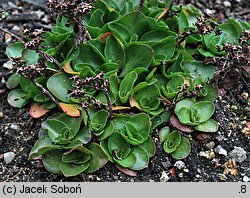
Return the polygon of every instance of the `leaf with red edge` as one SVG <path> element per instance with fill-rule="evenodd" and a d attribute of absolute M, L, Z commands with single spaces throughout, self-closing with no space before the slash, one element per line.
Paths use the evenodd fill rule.
<path fill-rule="evenodd" d="M 79 105 L 73 104 L 59 103 L 59 104 L 62 109 L 68 116 L 75 117 L 79 117 L 81 113 L 81 111 L 80 113 L 81 107 Z"/>
<path fill-rule="evenodd" d="M 176 116 L 172 115 L 170 118 L 170 123 L 175 127 L 180 130 L 180 131 L 189 133 L 194 131 L 194 130 L 186 126 L 180 122 Z"/>
<path fill-rule="evenodd" d="M 46 113 L 50 111 L 44 107 L 44 106 L 37 103 L 34 103 L 30 108 L 29 113 L 31 117 L 35 118 L 39 118 L 46 114 Z"/>
<path fill-rule="evenodd" d="M 103 34 L 99 39 L 101 42 L 106 43 L 106 40 L 108 36 L 112 34 L 112 32 L 107 32 Z"/>
<path fill-rule="evenodd" d="M 115 166 L 119 169 L 117 170 L 119 170 L 123 173 L 129 176 L 137 176 L 137 172 L 134 171 L 126 168 L 124 168 L 118 165 Z"/>

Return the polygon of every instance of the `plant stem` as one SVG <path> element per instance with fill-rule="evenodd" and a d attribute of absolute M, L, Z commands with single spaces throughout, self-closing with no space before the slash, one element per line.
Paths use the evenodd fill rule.
<path fill-rule="evenodd" d="M 33 78 L 29 79 L 41 90 L 44 94 L 48 96 L 51 100 L 52 101 L 56 104 L 59 109 L 61 109 L 61 108 L 58 101 L 57 101 L 51 93 L 40 84 L 36 82 L 37 81 Z"/>
<path fill-rule="evenodd" d="M 140 0 L 140 2 L 137 9 L 140 13 L 141 12 L 143 5 L 145 1 L 146 0 Z"/>
<path fill-rule="evenodd" d="M 1 27 L 0 26 L 0 31 L 1 31 L 10 35 L 15 38 L 19 41 L 23 43 L 24 44 L 25 43 L 23 39 L 20 38 L 20 37 L 13 33 L 9 31 L 8 30 Z"/>
<path fill-rule="evenodd" d="M 112 107 L 111 100 L 109 96 L 107 91 L 104 90 L 105 98 L 106 96 L 109 111 L 110 115 L 111 120 L 113 117 Z"/>

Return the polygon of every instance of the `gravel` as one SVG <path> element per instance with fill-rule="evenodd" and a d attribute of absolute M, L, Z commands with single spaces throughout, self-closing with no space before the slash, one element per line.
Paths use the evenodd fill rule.
<path fill-rule="evenodd" d="M 16 155 L 15 154 L 14 152 L 6 152 L 8 153 L 4 153 L 3 157 L 4 155 L 4 160 L 6 164 L 10 164 L 14 159 Z"/>
<path fill-rule="evenodd" d="M 235 159 L 236 162 L 242 162 L 246 160 L 247 158 L 247 153 L 243 148 L 239 147 L 234 147 L 234 148 L 233 150 L 229 152 L 229 157 Z"/>

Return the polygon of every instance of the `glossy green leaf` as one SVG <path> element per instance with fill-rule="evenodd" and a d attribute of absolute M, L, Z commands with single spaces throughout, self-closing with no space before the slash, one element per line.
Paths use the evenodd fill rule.
<path fill-rule="evenodd" d="M 98 132 L 102 130 L 103 130 L 106 125 L 109 115 L 109 112 L 105 110 L 100 110 L 96 112 L 93 117 L 92 117 L 90 126 L 92 130 L 96 131 L 94 132 Z"/>
<path fill-rule="evenodd" d="M 88 162 L 86 162 L 82 164 L 66 163 L 60 163 L 59 167 L 65 177 L 70 177 L 75 176 L 81 173 L 87 169 L 90 165 L 90 163 Z"/>
<path fill-rule="evenodd" d="M 27 94 L 20 89 L 14 89 L 16 90 L 12 90 L 8 95 L 7 100 L 8 102 L 11 106 L 20 108 L 24 106 L 29 103 L 29 100 L 25 99 L 22 98 Z"/>
<path fill-rule="evenodd" d="M 93 142 L 86 147 L 93 153 L 93 155 L 89 161 L 90 165 L 88 169 L 84 172 L 87 173 L 92 173 L 98 170 L 106 164 L 109 160 L 108 156 L 106 154 L 100 146 L 100 145 L 97 144 Z"/>
<path fill-rule="evenodd" d="M 130 72 L 137 68 L 141 67 L 143 68 L 147 68 L 151 65 L 153 58 L 153 49 L 147 45 L 143 44 L 133 44 L 128 47 L 127 47 L 125 51 L 126 55 L 126 62 L 120 75 L 120 77 L 124 77 L 125 76 Z"/>
<path fill-rule="evenodd" d="M 154 142 L 152 138 L 150 137 L 142 144 L 138 146 L 142 148 L 146 151 L 146 154 L 147 152 L 149 158 L 153 157 L 154 156 L 156 151 L 156 147 Z"/>
<path fill-rule="evenodd" d="M 123 47 L 121 44 L 117 39 L 117 38 L 112 35 L 111 35 L 107 38 L 106 43 L 106 45 L 104 51 L 105 57 L 110 61 L 116 62 L 120 65 L 123 65 L 125 63 L 126 57 L 124 49 L 124 45 Z"/>
<path fill-rule="evenodd" d="M 181 135 L 178 131 L 174 131 L 172 132 L 168 135 L 167 136 L 165 142 L 164 140 L 163 148 L 166 153 L 171 153 L 175 151 L 179 146 L 181 142 Z"/>
<path fill-rule="evenodd" d="M 54 145 L 51 140 L 47 135 L 43 135 L 45 136 L 40 137 L 36 142 L 32 148 L 29 154 L 29 160 L 30 160 L 43 154 L 51 150 L 55 149 L 59 149 L 62 147 L 59 145 Z"/>
<path fill-rule="evenodd" d="M 52 150 L 47 152 L 43 155 L 42 160 L 44 167 L 49 171 L 53 173 L 54 173 L 58 174 L 61 173 L 60 165 L 62 162 L 62 156 L 65 151 L 66 150 L 60 149 L 56 150 Z"/>
<path fill-rule="evenodd" d="M 10 58 L 20 58 L 22 56 L 22 52 L 24 48 L 24 45 L 20 42 L 17 42 L 13 43 L 7 46 L 6 51 L 6 55 Z"/>
<path fill-rule="evenodd" d="M 6 83 L 6 85 L 8 89 L 13 89 L 19 85 L 20 81 L 20 76 L 21 78 L 20 74 L 13 73 L 8 79 Z"/>
<path fill-rule="evenodd" d="M 47 83 L 47 87 L 52 94 L 58 99 L 66 103 L 71 103 L 70 95 L 68 94 L 68 90 L 72 89 L 72 82 L 66 74 L 62 73 L 58 73 L 53 75 L 48 79 Z"/>
<path fill-rule="evenodd" d="M 132 96 L 133 92 L 134 85 L 138 77 L 138 74 L 136 72 L 132 71 L 133 72 L 128 73 L 121 82 L 119 88 L 119 97 L 122 104 L 127 102 L 131 96 Z"/>
<path fill-rule="evenodd" d="M 134 146 L 136 147 L 133 147 L 131 152 L 135 155 L 136 159 L 136 160 L 134 164 L 135 165 L 130 166 L 129 169 L 135 170 L 139 170 L 143 169 L 147 167 L 149 162 L 149 157 L 146 151 L 142 148 L 138 146 Z"/>
<path fill-rule="evenodd" d="M 180 144 L 172 154 L 171 152 L 172 157 L 178 160 L 184 159 L 185 158 L 190 154 L 191 150 L 191 145 L 188 139 L 184 137 L 182 137 L 181 140 Z"/>
<path fill-rule="evenodd" d="M 209 119 L 206 121 L 202 123 L 195 127 L 195 130 L 205 132 L 217 132 L 219 127 L 217 122 L 214 120 L 210 118 L 211 119 Z"/>
<path fill-rule="evenodd" d="M 80 142 L 84 144 L 86 144 L 90 142 L 91 140 L 91 131 L 88 127 L 84 126 L 84 128 L 83 126 L 72 140 L 71 142 Z"/>
<path fill-rule="evenodd" d="M 159 136 L 161 143 L 165 141 L 167 138 L 167 137 L 170 133 L 170 128 L 168 126 L 161 128 L 161 130 L 159 132 Z"/>
<path fill-rule="evenodd" d="M 212 102 L 208 101 L 202 101 L 195 103 L 191 108 L 191 120 L 195 118 L 195 120 L 200 122 L 201 123 L 207 121 L 213 114 L 215 110 L 214 104 Z"/>

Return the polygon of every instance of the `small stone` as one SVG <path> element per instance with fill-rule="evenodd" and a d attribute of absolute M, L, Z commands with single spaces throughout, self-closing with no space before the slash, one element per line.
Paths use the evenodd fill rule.
<path fill-rule="evenodd" d="M 212 15 L 213 13 L 213 11 L 212 10 L 207 8 L 206 10 L 205 8 L 205 13 L 209 14 L 207 15 Z"/>
<path fill-rule="evenodd" d="M 186 173 L 189 173 L 189 169 L 185 168 L 182 170 Z"/>
<path fill-rule="evenodd" d="M 210 142 L 205 145 L 206 148 L 210 149 L 214 148 L 215 144 L 213 141 Z"/>
<path fill-rule="evenodd" d="M 208 159 L 213 159 L 215 157 L 215 153 L 214 152 L 209 150 L 210 151 L 201 151 L 199 154 L 199 156 L 204 157 Z"/>
<path fill-rule="evenodd" d="M 160 178 L 160 182 L 167 182 L 170 178 L 166 172 L 164 171 L 163 171 Z"/>
<path fill-rule="evenodd" d="M 184 162 L 179 160 L 180 161 L 176 161 L 174 165 L 174 167 L 175 167 L 180 170 L 184 169 L 186 166 Z"/>
<path fill-rule="evenodd" d="M 178 176 L 178 177 L 183 178 L 183 173 L 179 173 Z"/>
<path fill-rule="evenodd" d="M 15 153 L 11 152 L 6 152 L 8 153 L 4 153 L 4 160 L 6 163 L 7 164 L 11 163 L 14 159 L 15 157 Z"/>
<path fill-rule="evenodd" d="M 3 64 L 3 67 L 7 69 L 12 70 L 13 68 L 13 62 L 11 61 L 7 61 L 7 62 Z"/>
<path fill-rule="evenodd" d="M 221 181 L 225 181 L 227 178 L 225 174 L 219 174 L 219 177 Z"/>
<path fill-rule="evenodd" d="M 243 182 L 249 182 L 250 180 L 250 178 L 248 176 L 244 176 L 243 178 Z"/>
<path fill-rule="evenodd" d="M 167 170 L 171 167 L 171 163 L 168 161 L 164 162 L 161 163 L 163 168 L 166 170 Z"/>
<path fill-rule="evenodd" d="M 4 118 L 5 117 L 3 112 L 0 112 L 0 118 Z"/>
<path fill-rule="evenodd" d="M 16 124 L 11 124 L 10 127 L 10 129 L 16 130 L 20 130 L 20 126 Z"/>
<path fill-rule="evenodd" d="M 214 153 L 215 152 L 222 155 L 227 156 L 227 151 L 220 145 L 219 145 L 214 149 Z"/>
<path fill-rule="evenodd" d="M 225 7 L 231 7 L 231 3 L 228 1 L 224 1 L 223 3 Z"/>
<path fill-rule="evenodd" d="M 229 152 L 229 157 L 232 158 L 237 162 L 242 162 L 246 160 L 247 158 L 247 154 L 246 156 L 247 152 L 243 149 L 244 148 L 238 147 L 235 146 L 233 150 Z"/>

